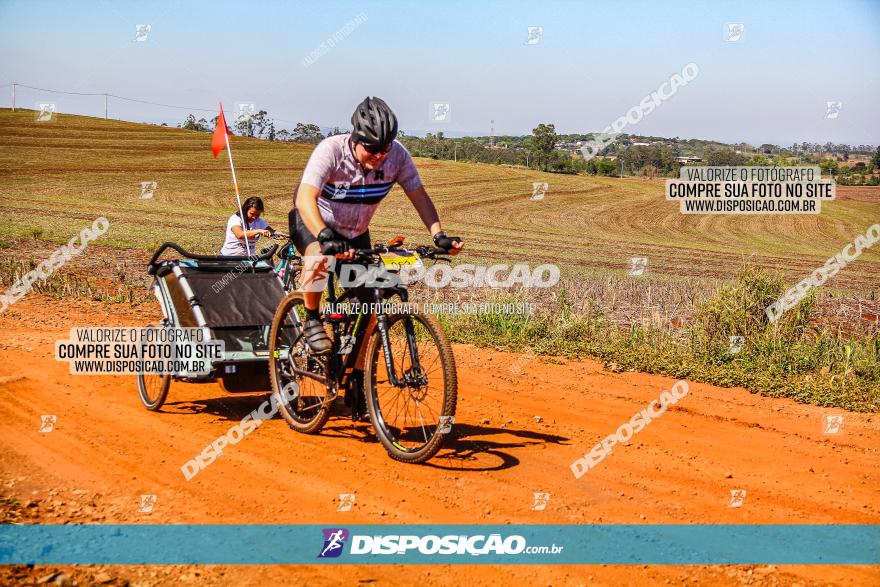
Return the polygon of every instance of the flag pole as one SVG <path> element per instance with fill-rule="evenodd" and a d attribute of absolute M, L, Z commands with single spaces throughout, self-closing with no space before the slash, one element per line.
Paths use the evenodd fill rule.
<path fill-rule="evenodd" d="M 247 222 L 242 209 L 238 185 L 236 178 L 227 129 L 223 128 L 225 143 L 227 149 L 236 198 L 239 210 L 240 217 L 242 220 L 242 226 L 246 248 L 248 256 L 251 255 L 249 246 L 249 242 L 247 234 Z M 222 113 L 222 101 L 219 105 Z M 225 125 L 225 115 L 224 118 L 224 127 Z"/>

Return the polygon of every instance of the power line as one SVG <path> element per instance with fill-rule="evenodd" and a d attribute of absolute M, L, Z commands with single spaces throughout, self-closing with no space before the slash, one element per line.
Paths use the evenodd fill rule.
<path fill-rule="evenodd" d="M 181 109 L 193 111 L 210 112 L 218 112 L 214 109 L 209 109 L 189 107 L 171 105 L 153 102 L 120 96 L 113 94 L 107 94 L 108 96 L 119 99 L 133 102 L 170 108 Z"/>
<path fill-rule="evenodd" d="M 98 93 L 57 90 L 32 86 L 16 82 L 13 82 L 0 85 L 0 88 L 8 86 L 13 86 L 13 110 L 15 107 L 15 87 L 20 87 L 34 90 L 60 94 L 83 96 L 103 96 L 105 99 L 105 118 L 107 118 L 107 107 L 106 100 L 109 97 L 125 101 L 168 108 L 190 111 L 213 113 L 218 113 L 217 109 L 213 109 L 183 106 L 160 103 L 103 92 Z M 272 121 L 293 124 L 300 124 L 302 121 L 296 121 L 270 117 Z M 318 125 L 319 127 L 328 129 L 341 128 L 337 125 L 329 126 Z"/>
<path fill-rule="evenodd" d="M 94 93 L 76 92 L 56 90 L 31 86 L 14 82 L 15 85 L 30 89 L 61 94 L 87 96 L 107 96 L 127 101 L 170 108 L 206 112 L 217 112 L 213 109 L 191 107 L 172 105 L 154 102 L 107 93 Z"/>
<path fill-rule="evenodd" d="M 35 87 L 20 83 L 16 82 L 12 82 L 14 85 L 36 90 L 44 91 L 52 93 L 56 93 L 72 95 L 95 96 L 101 96 L 106 95 L 103 93 L 91 93 L 75 92 L 55 90 L 43 88 Z"/>

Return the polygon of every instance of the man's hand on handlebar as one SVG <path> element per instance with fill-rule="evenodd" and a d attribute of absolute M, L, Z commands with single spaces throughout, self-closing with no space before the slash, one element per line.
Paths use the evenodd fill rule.
<path fill-rule="evenodd" d="M 318 233 L 317 238 L 321 246 L 321 252 L 325 255 L 335 255 L 338 259 L 351 260 L 354 256 L 355 250 L 348 245 L 345 241 L 337 239 L 335 233 L 329 228 L 326 227 Z"/>
<path fill-rule="evenodd" d="M 343 241 L 332 240 L 321 244 L 321 250 L 322 254 L 327 255 L 334 255 L 337 259 L 346 260 L 352 260 L 355 255 L 355 249 L 351 248 Z"/>
<path fill-rule="evenodd" d="M 445 232 L 441 231 L 433 236 L 434 242 L 437 248 L 445 250 L 449 255 L 457 255 L 463 247 L 463 242 L 460 237 L 452 236 L 447 236 Z"/>

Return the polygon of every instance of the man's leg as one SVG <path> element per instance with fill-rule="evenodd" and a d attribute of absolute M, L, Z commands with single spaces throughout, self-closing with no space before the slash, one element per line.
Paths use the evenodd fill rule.
<path fill-rule="evenodd" d="M 303 294 L 305 306 L 307 310 L 318 310 L 319 305 L 323 290 L 320 283 L 315 283 L 316 273 L 319 278 L 322 272 L 326 277 L 326 269 L 321 258 L 320 244 L 316 241 L 308 245 L 303 253 L 304 261 L 302 276 L 301 287 Z"/>
<path fill-rule="evenodd" d="M 362 344 L 355 363 L 354 370 L 362 372 L 364 368 L 364 362 L 367 343 L 376 325 L 376 319 L 375 315 L 371 314 L 365 331 L 362 338 Z M 375 304 L 374 290 L 363 287 L 357 287 L 352 295 L 360 304 L 364 305 Z M 356 249 L 364 249 L 371 248 L 372 245 L 369 230 L 351 240 L 352 247 Z"/>
<path fill-rule="evenodd" d="M 362 336 L 362 342 L 350 378 L 349 389 L 352 395 L 346 394 L 346 404 L 352 408 L 352 419 L 358 421 L 369 421 L 368 410 L 366 403 L 366 384 L 364 374 L 364 366 L 367 342 L 368 342 L 376 325 L 376 317 L 371 315 L 364 333 Z"/>
<path fill-rule="evenodd" d="M 329 354 L 332 349 L 332 343 L 324 329 L 319 310 L 319 306 L 327 273 L 325 259 L 321 254 L 320 245 L 314 235 L 311 234 L 302 222 L 297 212 L 293 210 L 290 217 L 291 236 L 295 247 L 303 257 L 303 269 L 301 279 L 301 290 L 303 294 L 306 315 L 303 327 L 303 332 L 307 343 L 312 352 L 319 355 Z"/>
<path fill-rule="evenodd" d="M 370 315 L 366 329 L 361 339 L 361 345 L 350 378 L 349 389 L 352 393 L 352 398 L 346 393 L 346 404 L 352 408 L 352 416 L 354 420 L 369 421 L 368 410 L 366 404 L 364 373 L 364 361 L 367 342 L 376 324 L 376 316 Z M 353 293 L 353 300 L 361 304 L 370 304 L 375 302 L 373 291 L 367 288 L 359 287 Z M 368 231 L 350 240 L 352 248 L 359 249 L 366 249 L 371 247 L 369 231 Z"/>
<path fill-rule="evenodd" d="M 376 327 L 377 320 L 375 315 L 371 315 L 363 336 L 363 343 L 360 348 L 355 364 L 354 369 L 363 372 L 365 359 L 367 343 Z"/>

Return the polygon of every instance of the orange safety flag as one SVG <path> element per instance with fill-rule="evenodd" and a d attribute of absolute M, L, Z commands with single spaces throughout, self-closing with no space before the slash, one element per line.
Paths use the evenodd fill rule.
<path fill-rule="evenodd" d="M 211 145 L 214 157 L 215 159 L 218 155 L 226 146 L 229 134 L 222 108 L 222 102 L 220 105 L 220 111 L 216 126 L 212 136 Z"/>

